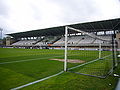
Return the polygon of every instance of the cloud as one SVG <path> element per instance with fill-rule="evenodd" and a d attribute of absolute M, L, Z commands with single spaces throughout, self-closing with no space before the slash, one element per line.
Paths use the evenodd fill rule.
<path fill-rule="evenodd" d="M 75 1 L 72 0 L 68 2 L 64 1 L 61 3 L 61 4 L 63 8 L 64 18 L 65 22 L 70 23 L 80 22 L 85 21 L 89 19 L 91 15 L 95 14 L 99 13 L 98 12 L 92 0 L 73 0 Z"/>
<path fill-rule="evenodd" d="M 57 3 L 57 4 L 59 3 L 63 9 L 63 13 L 64 13 L 63 17 L 63 21 L 69 23 L 74 23 L 78 22 L 91 21 L 101 20 L 105 19 L 118 18 L 120 17 L 120 2 L 117 0 L 68 0 L 70 1 L 66 0 L 50 0 L 52 1 Z"/>
<path fill-rule="evenodd" d="M 98 8 L 99 11 L 101 11 L 100 15 L 101 13 L 101 18 L 99 15 L 99 18 L 107 19 L 114 18 L 120 18 L 120 2 L 117 0 L 94 0 L 95 3 L 97 8 Z M 96 17 L 98 17 L 97 15 Z"/>
<path fill-rule="evenodd" d="M 22 32 L 23 31 L 33 30 L 37 29 L 50 27 L 63 25 L 67 24 L 84 22 L 89 21 L 93 21 L 107 19 L 116 18 L 120 18 L 120 1 L 118 0 L 0 0 L 0 27 L 4 28 L 4 33 Z"/>
<path fill-rule="evenodd" d="M 60 24 L 61 23 L 60 20 L 61 14 L 62 16 L 61 8 L 57 5 L 48 1 L 49 0 L 36 0 L 39 2 L 35 3 L 37 2 L 33 3 L 32 1 L 31 5 L 33 8 L 34 11 L 35 9 L 34 16 L 35 17 L 38 19 L 40 19 L 40 22 L 43 22 L 41 23 L 43 27 L 54 25 Z M 41 19 L 39 18 L 41 15 Z"/>
<path fill-rule="evenodd" d="M 9 13 L 7 5 L 6 5 L 4 0 L 1 0 L 0 3 L 0 16 L 7 17 L 8 13 Z"/>
<path fill-rule="evenodd" d="M 60 12 L 60 6 L 59 8 L 56 4 L 46 1 L 48 0 L 36 0 L 34 3 L 34 0 L 7 0 L 6 4 L 8 8 L 7 9 L 9 13 L 8 12 L 7 16 L 8 14 L 7 19 L 3 17 L 2 16 L 3 20 L 4 21 L 0 22 L 0 23 L 4 23 L 4 24 L 8 25 L 9 28 L 5 28 L 8 29 L 12 30 L 12 32 L 17 32 L 30 30 L 35 29 L 44 28 L 48 27 L 55 26 L 62 24 L 59 17 L 61 16 L 59 10 Z M 1 17 L 1 13 L 0 15 Z M 10 30 L 9 32 L 11 32 Z"/>

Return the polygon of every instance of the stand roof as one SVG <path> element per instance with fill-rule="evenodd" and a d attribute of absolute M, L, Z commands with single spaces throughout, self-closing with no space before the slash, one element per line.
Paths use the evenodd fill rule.
<path fill-rule="evenodd" d="M 42 29 L 34 30 L 23 32 L 14 33 L 8 34 L 6 35 L 9 35 L 15 38 L 31 37 L 48 36 L 57 36 L 64 35 L 65 26 L 67 26 L 82 30 L 86 32 L 92 32 L 107 31 L 116 30 L 120 30 L 120 18 L 115 19 L 105 20 L 99 21 L 89 22 L 74 24 L 61 26 L 48 28 Z"/>

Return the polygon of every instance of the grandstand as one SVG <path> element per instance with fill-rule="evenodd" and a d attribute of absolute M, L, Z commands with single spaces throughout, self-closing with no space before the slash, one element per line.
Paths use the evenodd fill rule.
<path fill-rule="evenodd" d="M 75 24 L 63 26 L 49 28 L 37 30 L 34 30 L 25 32 L 21 32 L 9 34 L 6 35 L 12 36 L 17 42 L 14 43 L 8 46 L 12 47 L 17 48 L 37 49 L 65 49 L 66 47 L 70 49 L 68 50 L 94 50 L 99 51 L 99 58 L 101 58 L 101 52 L 104 51 L 111 51 L 113 50 L 115 60 L 116 60 L 116 53 L 118 51 L 114 51 L 115 50 L 120 46 L 119 43 L 119 39 L 117 39 L 116 38 L 117 34 L 118 36 L 117 38 L 119 38 L 119 33 L 120 26 L 119 19 L 120 21 L 119 17 L 118 19 L 105 20 L 101 21 L 91 22 Z M 66 36 L 65 32 L 67 26 L 67 34 Z M 117 61 L 113 64 L 117 63 Z"/>
<path fill-rule="evenodd" d="M 118 47 L 120 47 L 120 43 L 118 37 L 119 39 L 119 35 L 116 39 L 116 37 L 119 33 L 120 25 L 119 21 L 120 21 L 119 17 L 118 19 L 113 19 L 100 21 L 83 23 L 74 24 L 70 25 L 55 27 L 43 29 L 37 30 L 35 30 L 24 32 L 8 34 L 6 35 L 12 36 L 17 42 L 14 43 L 8 46 L 12 47 L 19 48 L 35 49 L 33 48 L 42 49 L 63 49 L 68 48 L 74 50 L 96 50 L 98 51 L 99 49 L 99 59 L 101 56 L 101 52 L 104 51 L 112 51 L 113 49 L 113 53 L 116 55 L 116 51 Z M 65 31 L 67 27 L 67 37 L 64 36 L 66 36 Z M 115 56 L 114 56 L 115 58 L 117 57 Z M 101 50 L 103 51 L 100 51 Z"/>
<path fill-rule="evenodd" d="M 107 44 L 109 46 L 112 44 L 105 42 L 104 41 L 95 39 L 88 36 L 82 35 L 78 35 L 80 36 L 72 36 L 68 38 L 68 46 L 79 46 L 77 47 L 82 46 L 87 46 L 96 45 L 94 44 L 99 45 L 99 43 L 106 43 L 103 45 Z M 64 46 L 64 37 L 62 37 L 62 38 L 54 43 L 53 44 L 52 46 Z M 109 36 L 105 36 L 103 35 L 98 37 L 102 38 L 100 39 L 107 40 L 111 40 L 113 39 Z"/>
<path fill-rule="evenodd" d="M 34 48 L 38 47 L 42 48 L 40 47 L 63 47 L 64 45 L 64 39 L 65 41 L 64 35 L 65 31 L 64 33 L 65 26 L 58 26 L 60 27 L 47 28 L 45 29 L 35 30 L 24 32 L 8 34 L 6 35 L 12 36 L 15 40 L 16 42 L 9 45 L 7 46 L 21 47 L 25 47 L 30 48 L 30 47 Z M 111 35 L 113 35 L 114 31 L 112 30 L 117 30 L 114 32 L 118 32 L 119 30 L 119 22 L 118 24 L 119 19 L 113 19 L 109 20 L 106 20 L 93 22 L 81 23 L 78 24 L 66 25 L 77 29 L 79 29 L 86 32 L 97 35 L 100 38 L 104 40 L 112 40 Z M 110 41 L 109 43 L 95 38 L 90 37 L 78 32 L 72 31 L 71 30 L 68 39 L 68 46 L 75 46 L 79 47 L 84 46 L 98 46 L 100 42 L 101 43 L 105 46 L 111 46 L 111 45 Z M 115 25 L 118 25 L 114 27 L 111 27 Z"/>
<path fill-rule="evenodd" d="M 38 42 L 35 40 L 22 40 L 17 42 L 16 42 L 11 45 L 16 46 L 30 46 L 34 45 L 34 43 Z"/>
<path fill-rule="evenodd" d="M 37 39 L 33 40 L 21 40 L 16 42 L 10 45 L 13 46 L 32 46 L 30 47 L 39 46 L 41 47 L 46 46 L 64 46 L 64 42 L 65 38 L 63 37 L 62 37 L 58 39 L 57 35 L 55 38 L 51 38 L 47 37 L 41 40 Z M 107 42 L 105 42 L 101 40 L 95 39 L 88 36 L 82 35 L 77 36 L 79 35 L 75 36 L 72 36 L 68 38 L 68 46 L 83 46 L 81 45 L 87 46 L 96 45 L 94 44 L 99 45 L 99 43 L 104 43 L 104 45 L 107 44 L 107 46 L 110 46 L 111 44 Z M 109 36 L 105 36 L 104 35 L 100 36 L 97 36 L 104 40 L 111 40 L 113 39 Z"/>

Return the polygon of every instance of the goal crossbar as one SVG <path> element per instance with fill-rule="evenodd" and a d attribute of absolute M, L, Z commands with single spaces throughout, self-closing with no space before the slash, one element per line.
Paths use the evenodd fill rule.
<path fill-rule="evenodd" d="M 74 27 L 65 26 L 65 50 L 64 57 L 65 55 L 64 60 L 64 70 L 66 73 L 67 69 L 67 45 L 68 37 L 67 39 L 68 35 L 68 29 L 73 30 L 77 32 L 83 33 L 93 38 L 98 39 L 104 41 L 110 42 L 110 40 L 106 40 L 102 39 L 99 37 L 93 34 L 91 34 L 87 32 L 77 29 L 73 28 Z M 101 45 L 100 43 L 99 50 L 99 58 L 101 58 Z"/>
<path fill-rule="evenodd" d="M 93 38 L 94 38 L 104 41 L 111 42 L 111 40 L 105 40 L 99 37 L 94 34 L 89 33 L 81 30 L 79 29 L 74 28 L 72 27 L 66 26 L 67 28 L 78 32 L 83 33 Z"/>

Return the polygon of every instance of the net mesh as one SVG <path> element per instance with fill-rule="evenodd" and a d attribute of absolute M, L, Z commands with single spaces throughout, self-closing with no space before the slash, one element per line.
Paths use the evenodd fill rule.
<path fill-rule="evenodd" d="M 86 32 L 77 32 L 77 30 L 71 29 L 72 28 L 68 29 L 67 46 L 68 51 L 67 58 L 67 70 L 70 72 L 92 76 L 104 78 L 108 75 L 113 71 L 113 57 L 112 52 L 113 54 L 112 47 L 112 36 L 108 34 L 109 35 L 95 35 L 94 33 Z M 72 35 L 71 33 L 72 31 Z"/>

